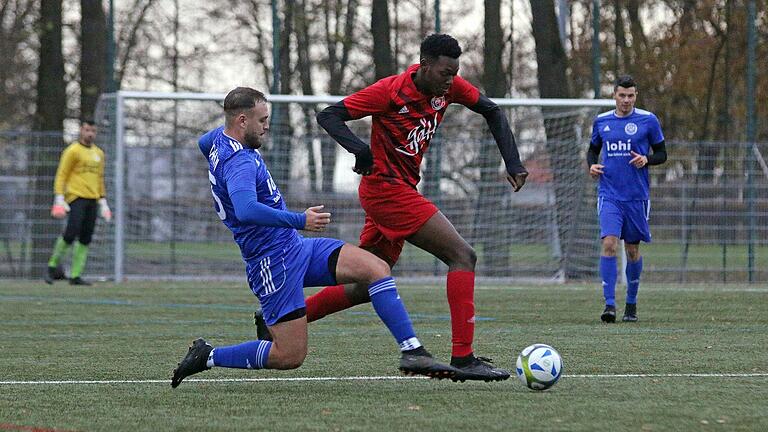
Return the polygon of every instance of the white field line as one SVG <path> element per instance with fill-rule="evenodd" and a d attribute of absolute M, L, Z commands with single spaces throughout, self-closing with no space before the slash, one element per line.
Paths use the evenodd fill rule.
<path fill-rule="evenodd" d="M 350 376 L 348 377 L 297 377 L 275 378 L 226 378 L 204 379 L 186 379 L 185 382 L 221 383 L 228 382 L 294 382 L 373 381 L 416 380 L 429 379 L 425 377 L 391 376 Z M 564 375 L 563 378 L 568 379 L 576 378 L 589 379 L 638 378 L 768 378 L 768 373 L 691 373 L 687 374 L 580 374 Z M 170 384 L 170 379 L 149 379 L 147 380 L 51 380 L 29 381 L 0 381 L 0 385 L 80 385 L 143 384 Z"/>

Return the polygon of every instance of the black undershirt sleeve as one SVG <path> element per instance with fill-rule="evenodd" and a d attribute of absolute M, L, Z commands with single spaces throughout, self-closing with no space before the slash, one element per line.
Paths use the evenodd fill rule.
<path fill-rule="evenodd" d="M 500 107 L 481 93 L 478 102 L 468 108 L 477 113 L 483 115 L 496 142 L 506 166 L 508 173 L 511 175 L 527 172 L 521 161 L 514 137 L 505 114 Z"/>
<path fill-rule="evenodd" d="M 592 165 L 599 163 L 599 155 L 601 151 L 601 144 L 590 144 L 587 154 L 587 164 L 589 168 Z"/>
<path fill-rule="evenodd" d="M 664 140 L 659 143 L 651 145 L 653 152 L 651 155 L 647 156 L 647 165 L 650 166 L 659 165 L 667 161 L 667 154 Z"/>
<path fill-rule="evenodd" d="M 322 110 L 316 116 L 318 124 L 337 142 L 350 153 L 357 155 L 363 152 L 370 152 L 370 147 L 354 134 L 345 123 L 346 121 L 353 120 L 347 109 L 341 101 Z"/>

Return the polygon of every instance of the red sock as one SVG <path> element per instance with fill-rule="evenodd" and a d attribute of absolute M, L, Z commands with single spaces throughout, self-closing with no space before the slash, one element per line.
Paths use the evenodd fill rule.
<path fill-rule="evenodd" d="M 348 299 L 345 294 L 343 285 L 329 286 L 324 288 L 315 294 L 305 299 L 306 307 L 307 321 L 310 322 L 320 319 L 327 315 L 349 308 L 354 305 Z"/>
<path fill-rule="evenodd" d="M 475 315 L 474 300 L 473 301 L 474 291 L 475 273 L 468 271 L 452 271 L 447 274 L 447 296 L 450 310 L 452 333 L 452 357 L 463 357 L 472 354 L 473 350 L 472 347 L 474 332 Z"/>

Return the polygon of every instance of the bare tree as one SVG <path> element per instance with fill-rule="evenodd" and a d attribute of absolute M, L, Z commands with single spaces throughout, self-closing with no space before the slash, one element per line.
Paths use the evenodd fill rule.
<path fill-rule="evenodd" d="M 348 0 L 345 8 L 342 0 L 337 0 L 333 2 L 329 0 L 323 0 L 324 21 L 325 25 L 324 31 L 328 54 L 325 65 L 329 75 L 329 94 L 340 94 L 343 86 L 345 73 L 349 65 L 350 53 L 354 44 L 354 32 L 358 9 L 358 4 L 356 0 Z M 322 191 L 333 191 L 334 173 L 336 161 L 337 144 L 329 137 L 325 136 L 321 143 L 323 167 Z"/>
<path fill-rule="evenodd" d="M 503 231 L 504 227 L 491 221 L 491 218 L 503 221 L 507 220 L 508 209 L 502 203 L 508 184 L 500 181 L 499 170 L 501 158 L 491 133 L 484 133 L 480 149 L 481 159 L 478 209 L 497 209 L 493 212 L 477 212 L 475 224 L 480 232 L 475 237 L 483 239 L 482 248 L 484 258 L 481 264 L 487 268 L 483 273 L 490 276 L 503 274 L 509 268 L 507 263 L 509 242 L 506 235 Z M 502 60 L 504 45 L 504 34 L 501 28 L 500 12 L 501 8 L 501 0 L 484 0 L 484 38 L 483 57 L 484 61 L 483 86 L 486 94 L 491 97 L 504 97 L 506 91 L 505 72 Z"/>
<path fill-rule="evenodd" d="M 44 141 L 34 146 L 32 155 L 35 184 L 34 190 L 51 192 L 34 195 L 30 218 L 33 222 L 32 231 L 32 265 L 35 272 L 34 276 L 41 276 L 48 258 L 47 254 L 55 234 L 51 233 L 48 223 L 49 215 L 47 214 L 53 189 L 53 178 L 55 173 L 58 153 L 61 149 L 63 125 L 66 107 L 66 97 L 64 77 L 64 60 L 62 52 L 62 0 L 41 0 L 39 25 L 40 43 L 40 58 L 38 70 L 35 130 L 53 133 L 48 140 L 46 136 L 39 137 Z"/>
<path fill-rule="evenodd" d="M 296 7 L 294 18 L 297 47 L 297 66 L 302 93 L 305 95 L 313 95 L 314 93 L 312 66 L 309 49 L 311 45 L 310 26 L 310 19 L 308 15 L 307 4 L 307 0 L 301 0 Z M 314 139 L 316 129 L 315 114 L 315 107 L 308 104 L 301 104 L 304 118 L 305 136 L 311 138 L 306 141 L 306 147 L 308 155 L 309 167 L 308 165 L 309 174 L 310 190 L 314 192 L 317 188 L 316 163 L 314 156 L 313 137 Z"/>
<path fill-rule="evenodd" d="M 576 119 L 569 119 L 567 115 L 551 109 L 544 110 L 545 118 L 546 147 L 552 171 L 554 184 L 556 218 L 561 249 L 561 266 L 565 271 L 566 278 L 577 278 L 585 275 L 578 269 L 593 267 L 597 259 L 596 254 L 577 249 L 577 239 L 590 237 L 591 233 L 576 233 L 577 220 L 583 216 L 584 187 L 581 183 L 573 180 L 574 174 L 583 172 L 584 164 L 580 152 L 573 151 L 581 145 L 572 123 Z M 571 96 L 567 79 L 568 63 L 565 52 L 560 40 L 553 3 L 535 0 L 530 0 L 533 21 L 532 26 L 536 49 L 538 86 L 540 98 L 567 98 Z"/>
<path fill-rule="evenodd" d="M 633 56 L 631 64 L 632 64 L 632 68 L 628 69 L 628 72 L 636 73 L 636 69 L 648 47 L 648 42 L 642 24 L 639 13 L 640 0 L 627 0 L 626 7 L 628 17 L 630 25 L 630 32 L 632 39 L 632 48 Z"/>
<path fill-rule="evenodd" d="M 128 67 L 129 62 L 134 58 L 134 52 L 141 47 L 141 32 L 146 20 L 148 13 L 153 5 L 154 0 L 135 0 L 133 6 L 127 9 L 128 13 L 121 24 L 120 30 L 117 35 L 118 59 L 115 74 L 116 89 L 120 89 Z"/>
<path fill-rule="evenodd" d="M 372 4 L 371 21 L 371 29 L 373 41 L 373 60 L 375 71 L 375 79 L 377 80 L 395 74 L 394 70 L 390 45 L 390 26 L 388 4 L 388 0 L 373 0 Z"/>
<path fill-rule="evenodd" d="M 271 158 L 272 173 L 280 187 L 286 191 L 290 185 L 290 159 L 293 130 L 290 120 L 290 111 L 286 104 L 273 104 L 272 122 L 273 126 L 272 142 L 277 149 Z M 286 1 L 282 21 L 282 28 L 280 32 L 279 60 L 282 73 L 279 90 L 281 94 L 291 94 L 292 65 L 291 60 L 291 39 L 293 31 L 294 1 Z"/>
<path fill-rule="evenodd" d="M 614 0 L 614 53 L 614 75 L 618 76 L 623 73 L 627 73 L 629 69 L 629 59 L 625 51 L 626 45 L 626 40 L 621 0 Z"/>
<path fill-rule="evenodd" d="M 99 96 L 103 91 L 105 87 L 106 55 L 106 19 L 101 0 L 81 0 L 81 46 L 80 69 L 80 108 L 81 118 L 92 118 Z"/>
<path fill-rule="evenodd" d="M 29 128 L 32 118 L 32 105 L 27 102 L 34 97 L 34 89 L 26 83 L 34 82 L 36 59 L 30 56 L 20 54 L 27 50 L 36 50 L 34 34 L 34 23 L 37 19 L 37 1 L 31 0 L 8 0 L 0 2 L 0 129 L 15 128 Z"/>

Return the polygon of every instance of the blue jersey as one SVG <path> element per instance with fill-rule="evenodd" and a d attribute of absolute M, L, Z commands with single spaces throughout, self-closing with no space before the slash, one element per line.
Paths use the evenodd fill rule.
<path fill-rule="evenodd" d="M 301 239 L 296 229 L 292 228 L 275 227 L 244 223 L 237 218 L 230 195 L 240 191 L 254 191 L 257 196 L 258 202 L 277 210 L 286 210 L 286 204 L 259 152 L 245 147 L 238 141 L 224 134 L 224 127 L 219 127 L 203 135 L 199 141 L 200 151 L 208 158 L 209 170 L 208 175 L 214 200 L 214 208 L 220 219 L 233 233 L 235 242 L 239 245 L 243 259 L 248 262 L 282 251 Z"/>
<path fill-rule="evenodd" d="M 614 110 L 597 115 L 594 121 L 591 138 L 591 146 L 601 146 L 602 163 L 604 172 L 599 179 L 599 196 L 620 201 L 645 200 L 649 199 L 648 167 L 636 168 L 628 162 L 632 159 L 631 151 L 646 156 L 650 153 L 650 146 L 663 142 L 664 138 L 658 119 L 653 113 L 636 108 L 630 115 L 623 117 L 617 117 Z"/>

